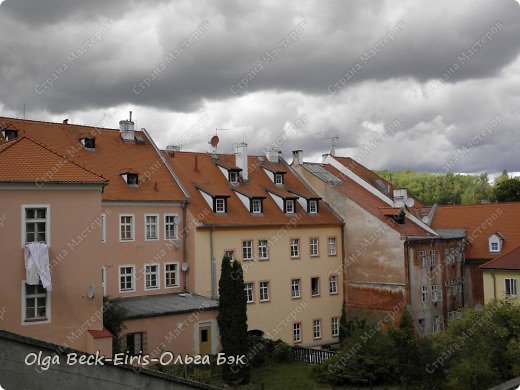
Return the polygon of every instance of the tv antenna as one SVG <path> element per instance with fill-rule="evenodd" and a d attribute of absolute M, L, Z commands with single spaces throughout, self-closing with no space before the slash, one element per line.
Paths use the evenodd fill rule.
<path fill-rule="evenodd" d="M 230 129 L 222 128 L 216 128 L 215 130 L 215 134 L 211 139 L 209 143 L 213 148 L 213 153 L 216 153 L 218 144 L 220 139 L 219 139 L 218 135 L 218 131 L 226 131 Z"/>
<path fill-rule="evenodd" d="M 331 149 L 329 154 L 333 156 L 335 155 L 335 146 L 336 146 L 339 139 L 339 136 L 334 136 L 332 137 L 322 138 L 322 140 L 330 140 L 332 145 Z"/>

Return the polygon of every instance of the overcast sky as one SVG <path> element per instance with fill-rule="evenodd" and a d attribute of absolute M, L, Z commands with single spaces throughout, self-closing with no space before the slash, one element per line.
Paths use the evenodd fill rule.
<path fill-rule="evenodd" d="M 234 143 L 245 140 L 253 153 L 278 140 L 289 162 L 292 149 L 303 149 L 305 158 L 316 161 L 330 149 L 331 142 L 322 138 L 339 136 L 336 154 L 352 156 L 373 169 L 411 169 L 430 171 L 481 172 L 520 171 L 520 5 L 514 0 L 456 0 L 421 1 L 417 0 L 299 1 L 230 1 L 28 0 L 0 0 L 0 115 L 21 117 L 25 102 L 27 119 L 56 120 L 67 118 L 73 123 L 114 127 L 132 111 L 137 126 L 146 128 L 161 146 L 182 143 L 184 149 L 206 151 L 216 127 L 230 130 L 219 132 L 221 152 L 231 152 Z"/>

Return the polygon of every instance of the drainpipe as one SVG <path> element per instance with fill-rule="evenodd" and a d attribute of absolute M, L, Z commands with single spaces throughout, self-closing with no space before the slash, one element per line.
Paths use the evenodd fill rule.
<path fill-rule="evenodd" d="M 183 248 L 183 262 L 187 263 L 187 223 L 186 225 L 187 213 L 186 202 L 183 202 L 182 207 L 182 224 L 183 228 L 182 232 Z M 185 292 L 189 291 L 187 283 L 187 270 L 183 271 L 184 283 L 184 292 Z"/>
<path fill-rule="evenodd" d="M 495 300 L 497 295 L 496 292 L 496 279 L 495 272 L 493 271 L 491 271 L 491 275 L 493 279 L 493 297 Z"/>
<path fill-rule="evenodd" d="M 342 275 L 343 303 L 342 308 L 346 306 L 347 297 L 346 296 L 346 282 L 345 284 L 346 278 L 346 254 L 345 233 L 345 223 L 342 223 L 341 228 L 341 239 L 342 261 L 342 268 L 343 270 Z"/>
<path fill-rule="evenodd" d="M 217 293 L 216 272 L 216 260 L 214 256 L 214 237 L 213 239 L 214 231 L 214 226 L 212 226 L 210 232 L 210 255 L 211 277 L 211 298 L 213 299 L 217 299 Z"/>

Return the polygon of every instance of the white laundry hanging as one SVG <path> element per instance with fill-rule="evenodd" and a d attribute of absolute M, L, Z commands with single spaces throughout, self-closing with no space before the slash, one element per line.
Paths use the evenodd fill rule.
<path fill-rule="evenodd" d="M 47 243 L 34 242 L 32 243 L 28 243 L 25 248 L 26 284 L 35 285 L 41 281 L 42 285 L 47 291 L 51 291 L 52 287 L 49 263 L 49 253 Z"/>

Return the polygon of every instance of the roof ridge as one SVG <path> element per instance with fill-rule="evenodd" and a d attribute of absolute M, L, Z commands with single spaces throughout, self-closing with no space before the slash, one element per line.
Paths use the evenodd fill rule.
<path fill-rule="evenodd" d="M 110 128 L 98 126 L 83 125 L 79 124 L 68 123 L 64 124 L 64 123 L 48 121 L 36 120 L 20 118 L 0 116 L 0 119 L 4 119 L 11 120 L 26 122 L 40 123 L 58 125 L 74 126 L 81 127 L 86 127 L 90 128 L 99 129 L 110 130 L 119 131 L 119 129 L 115 128 Z"/>

